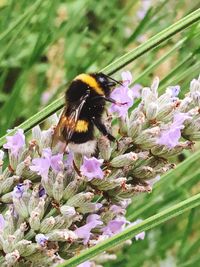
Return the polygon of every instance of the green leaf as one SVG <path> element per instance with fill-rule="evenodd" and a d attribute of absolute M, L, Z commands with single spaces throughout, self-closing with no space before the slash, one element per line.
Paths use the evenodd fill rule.
<path fill-rule="evenodd" d="M 200 205 L 200 193 L 191 197 L 169 208 L 146 219 L 142 222 L 136 225 L 127 228 L 122 232 L 110 238 L 109 239 L 98 244 L 97 245 L 86 250 L 76 257 L 74 257 L 57 266 L 60 267 L 73 267 L 87 260 L 92 258 L 101 253 L 122 243 L 143 231 L 151 229 L 183 213 Z"/>

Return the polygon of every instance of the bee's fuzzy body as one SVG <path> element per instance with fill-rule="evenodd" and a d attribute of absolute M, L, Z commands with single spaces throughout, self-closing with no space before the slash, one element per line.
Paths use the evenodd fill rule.
<path fill-rule="evenodd" d="M 65 94 L 66 107 L 62 115 L 58 125 L 57 130 L 59 139 L 68 143 L 69 147 L 75 152 L 83 154 L 92 154 L 95 152 L 96 142 L 94 135 L 94 128 L 95 126 L 105 135 L 111 140 L 114 141 L 115 139 L 107 130 L 102 121 L 102 115 L 105 109 L 105 101 L 110 97 L 111 89 L 117 82 L 110 81 L 108 77 L 102 73 L 93 73 L 91 74 L 81 74 L 76 77 L 71 83 L 68 89 Z"/>

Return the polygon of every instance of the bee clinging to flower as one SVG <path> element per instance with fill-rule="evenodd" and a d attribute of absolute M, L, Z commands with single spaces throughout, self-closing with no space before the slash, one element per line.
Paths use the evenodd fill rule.
<path fill-rule="evenodd" d="M 94 154 L 96 147 L 96 140 L 94 136 L 94 131 L 95 127 L 104 135 L 111 141 L 115 141 L 115 137 L 113 137 L 111 133 L 109 133 L 102 120 L 102 116 L 105 109 L 106 101 L 113 103 L 117 105 L 123 105 L 127 103 L 120 103 L 111 98 L 110 95 L 113 87 L 118 84 L 122 85 L 121 83 L 106 75 L 102 73 L 92 73 L 90 74 L 81 74 L 76 77 L 71 83 L 65 94 L 65 100 L 66 104 L 54 133 L 53 140 L 54 142 L 58 140 L 64 142 L 68 145 L 69 149 L 76 153 L 85 154 Z"/>

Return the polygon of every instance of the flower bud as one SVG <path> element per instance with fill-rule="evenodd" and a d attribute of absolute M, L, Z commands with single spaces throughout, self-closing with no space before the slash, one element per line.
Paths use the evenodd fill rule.
<path fill-rule="evenodd" d="M 13 188 L 15 185 L 19 183 L 20 177 L 18 176 L 14 176 L 7 178 L 1 185 L 0 190 L 0 194 L 4 194 L 10 192 Z"/>
<path fill-rule="evenodd" d="M 4 234 L 7 235 L 12 235 L 14 233 L 15 229 L 15 218 L 13 216 L 11 209 L 10 209 L 5 213 L 4 217 L 6 222 L 5 225 L 5 226 L 3 230 L 4 230 Z"/>
<path fill-rule="evenodd" d="M 94 194 L 90 192 L 85 192 L 87 193 L 79 193 L 70 198 L 67 202 L 67 205 L 75 207 L 79 207 L 85 203 L 86 202 L 88 202 L 92 200 L 94 196 Z"/>
<path fill-rule="evenodd" d="M 14 250 L 14 251 L 5 255 L 5 259 L 8 266 L 12 266 L 17 262 L 20 257 L 20 255 L 18 251 L 19 250 Z"/>
<path fill-rule="evenodd" d="M 47 234 L 46 236 L 47 236 L 49 241 L 66 241 L 70 243 L 74 242 L 77 238 L 77 236 L 73 231 L 67 230 L 56 230 L 52 231 L 53 232 Z"/>
<path fill-rule="evenodd" d="M 138 168 L 137 168 L 132 172 L 134 176 L 135 177 L 143 179 L 147 179 L 153 176 L 155 177 L 155 171 L 152 167 L 148 166 L 142 166 Z"/>
<path fill-rule="evenodd" d="M 22 217 L 25 219 L 29 217 L 28 207 L 26 205 L 22 198 L 21 199 L 14 196 L 13 197 L 13 203 L 15 207 L 16 212 Z"/>
<path fill-rule="evenodd" d="M 101 156 L 99 157 L 107 161 L 110 159 L 111 153 L 111 149 L 112 151 L 110 144 L 110 142 L 108 138 L 102 135 L 98 140 L 98 146 L 100 153 Z"/>
<path fill-rule="evenodd" d="M 154 120 L 156 118 L 158 111 L 158 106 L 157 104 L 152 102 L 152 103 L 149 104 L 146 108 L 146 116 L 148 120 Z"/>
<path fill-rule="evenodd" d="M 38 231 L 40 228 L 40 216 L 38 212 L 32 211 L 32 212 L 29 219 L 29 223 L 31 227 L 34 231 Z"/>
<path fill-rule="evenodd" d="M 119 117 L 118 122 L 119 120 L 119 131 L 120 135 L 124 136 L 128 134 L 127 133 L 129 125 L 129 119 L 127 115 L 125 118 Z"/>
<path fill-rule="evenodd" d="M 15 247 L 18 251 L 20 254 L 21 255 L 26 251 L 28 247 L 32 242 L 27 240 L 22 240 L 18 242 L 15 246 Z"/>
<path fill-rule="evenodd" d="M 30 213 L 38 206 L 39 202 L 39 186 L 37 186 L 39 185 L 35 186 L 33 190 L 29 201 L 28 206 L 29 213 Z"/>
<path fill-rule="evenodd" d="M 151 88 L 152 93 L 157 97 L 158 95 L 158 91 L 159 81 L 159 77 L 155 77 L 152 83 Z"/>
<path fill-rule="evenodd" d="M 131 137 L 124 137 L 120 139 L 116 145 L 117 146 L 117 150 L 112 154 L 112 156 L 116 157 L 115 156 L 123 154 L 130 146 L 132 143 L 133 142 Z"/>
<path fill-rule="evenodd" d="M 13 251 L 15 242 L 15 236 L 11 235 L 8 235 L 6 240 L 4 241 L 3 246 L 3 250 L 5 253 L 9 253 Z"/>
<path fill-rule="evenodd" d="M 43 148 L 47 148 L 51 147 L 52 143 L 52 138 L 53 132 L 54 132 L 52 128 L 49 129 L 45 131 L 42 131 L 42 134 L 40 142 L 40 146 L 43 150 Z"/>
<path fill-rule="evenodd" d="M 64 205 L 60 207 L 60 211 L 63 216 L 66 217 L 74 217 L 76 214 L 76 210 L 74 209 L 75 208 L 70 206 Z"/>
<path fill-rule="evenodd" d="M 122 177 L 118 178 L 110 178 L 109 176 L 109 178 L 101 180 L 99 179 L 93 179 L 91 182 L 97 189 L 101 191 L 105 191 L 110 190 L 118 186 L 124 181 L 126 181 L 126 178 Z"/>
<path fill-rule="evenodd" d="M 139 145 L 140 145 L 141 148 L 146 150 L 149 149 L 150 149 L 155 146 L 157 138 L 158 137 L 160 132 L 160 128 L 158 127 L 152 127 L 154 128 L 147 129 L 141 132 L 140 135 L 135 138 L 134 142 Z"/>
<path fill-rule="evenodd" d="M 25 221 L 24 223 L 22 223 L 18 229 L 14 232 L 14 235 L 16 239 L 14 240 L 17 242 L 23 239 L 24 237 L 24 233 L 27 229 L 27 225 Z"/>
<path fill-rule="evenodd" d="M 59 203 L 62 198 L 63 194 L 64 187 L 63 183 L 63 179 L 64 177 L 62 173 L 60 171 L 56 177 L 56 178 L 53 188 L 53 196 L 55 200 Z"/>
<path fill-rule="evenodd" d="M 172 114 L 175 107 L 175 103 L 168 103 L 163 106 L 159 108 L 157 115 L 157 120 L 160 120 L 164 122 L 167 122 L 166 117 L 167 117 L 171 118 L 173 114 Z"/>
<path fill-rule="evenodd" d="M 57 229 L 62 228 L 66 228 L 63 226 L 65 222 L 65 218 L 63 216 L 59 215 L 55 217 L 54 216 L 55 222 L 55 228 Z"/>
<path fill-rule="evenodd" d="M 43 233 L 47 233 L 51 231 L 55 226 L 56 222 L 54 218 L 54 217 L 51 216 L 51 217 L 44 219 L 41 223 L 40 227 L 40 231 Z"/>
<path fill-rule="evenodd" d="M 8 192 L 10 193 L 4 194 L 4 195 L 0 197 L 0 201 L 3 203 L 11 203 L 12 201 L 12 192 Z"/>
<path fill-rule="evenodd" d="M 23 239 L 20 243 L 20 249 L 22 250 L 24 250 L 20 253 L 22 257 L 27 257 L 33 255 L 35 255 L 38 250 L 38 245 L 34 243 L 31 242 L 31 240 L 29 244 L 28 242 L 30 241 L 24 240 Z M 26 242 L 27 244 L 25 247 Z"/>
<path fill-rule="evenodd" d="M 42 136 L 42 132 L 39 125 L 38 125 L 32 128 L 32 139 L 36 140 L 38 144 L 40 141 Z"/>
<path fill-rule="evenodd" d="M 140 131 L 141 132 L 143 121 L 142 123 L 140 119 L 136 119 L 138 120 L 132 122 L 130 125 L 129 129 L 128 130 L 128 135 L 133 138 L 134 138 L 139 135 Z"/>
<path fill-rule="evenodd" d="M 85 203 L 77 209 L 77 211 L 83 214 L 90 213 L 92 212 L 93 213 L 99 210 L 102 206 L 102 204 L 100 203 L 95 203 L 97 204 L 93 203 Z"/>
<path fill-rule="evenodd" d="M 12 203 L 13 199 L 12 192 L 8 192 L 10 193 L 7 193 L 1 196 L 0 199 L 1 202 L 6 204 L 11 203 Z"/>
<path fill-rule="evenodd" d="M 63 199 L 66 200 L 67 200 L 74 196 L 78 190 L 80 186 L 80 181 L 76 180 L 75 180 L 71 182 L 70 182 L 65 189 L 63 193 Z"/>
<path fill-rule="evenodd" d="M 111 160 L 110 165 L 113 167 L 122 167 L 133 164 L 137 161 L 138 157 L 136 153 L 132 152 L 128 153 L 125 154 L 121 155 L 120 155 Z"/>

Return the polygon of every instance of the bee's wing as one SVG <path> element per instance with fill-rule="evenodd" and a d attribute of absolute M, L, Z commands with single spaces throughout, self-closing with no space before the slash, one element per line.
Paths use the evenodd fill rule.
<path fill-rule="evenodd" d="M 61 141 L 65 141 L 67 144 L 68 142 L 72 136 L 75 130 L 76 125 L 79 118 L 80 113 L 85 103 L 88 96 L 89 96 L 89 92 L 87 90 L 87 94 L 86 94 L 82 97 L 81 97 L 79 101 L 72 103 L 70 103 L 71 108 L 65 108 L 62 113 L 58 123 L 55 129 L 52 142 L 53 146 L 60 140 Z"/>

